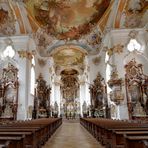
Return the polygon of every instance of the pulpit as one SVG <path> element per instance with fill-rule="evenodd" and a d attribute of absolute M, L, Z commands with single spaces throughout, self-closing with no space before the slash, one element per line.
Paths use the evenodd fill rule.
<path fill-rule="evenodd" d="M 108 82 L 109 87 L 113 90 L 110 92 L 110 97 L 111 101 L 113 101 L 116 105 L 120 105 L 124 100 L 124 96 L 122 90 L 123 81 L 122 78 L 119 78 L 117 68 L 114 68 L 111 73 L 111 77 L 109 81 Z"/>

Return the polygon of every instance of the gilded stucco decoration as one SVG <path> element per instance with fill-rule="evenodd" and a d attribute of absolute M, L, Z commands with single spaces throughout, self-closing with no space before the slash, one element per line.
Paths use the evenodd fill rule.
<path fill-rule="evenodd" d="M 147 84 L 148 76 L 143 73 L 143 64 L 141 63 L 137 63 L 137 62 L 134 57 L 133 59 L 124 66 L 126 74 L 125 72 L 126 95 L 127 93 L 127 104 L 129 113 L 129 117 L 130 119 L 134 119 L 138 116 L 140 117 L 147 116 L 148 114 L 148 108 L 147 103 L 148 105 L 147 92 Z"/>
<path fill-rule="evenodd" d="M 13 14 L 12 10 L 9 11 L 2 8 L 0 10 L 0 36 L 1 34 L 6 35 L 11 35 L 15 34 L 16 30 L 15 29 L 15 18 Z"/>
<path fill-rule="evenodd" d="M 99 65 L 101 61 L 101 57 L 96 57 L 92 59 L 92 61 L 95 65 Z"/>
<path fill-rule="evenodd" d="M 135 30 L 131 30 L 133 31 L 130 31 L 128 36 L 131 38 L 135 39 L 137 37 L 138 33 L 139 32 Z"/>
<path fill-rule="evenodd" d="M 44 67 L 46 65 L 47 61 L 43 59 L 38 58 L 38 64 L 42 67 Z"/>
<path fill-rule="evenodd" d="M 66 69 L 61 72 L 61 89 L 62 97 L 63 107 L 64 113 L 68 115 L 70 112 L 74 114 L 75 113 L 76 115 L 76 111 L 79 110 L 79 102 L 77 98 L 79 97 L 79 85 L 78 76 L 79 72 L 74 69 Z"/>
<path fill-rule="evenodd" d="M 115 64 L 114 67 L 111 72 L 111 76 L 109 81 L 108 82 L 109 87 L 113 90 L 111 91 L 110 92 L 110 97 L 111 101 L 112 101 L 117 105 L 121 104 L 123 102 L 124 98 L 124 94 L 122 92 L 123 81 L 122 78 L 119 78 L 117 68 Z"/>
<path fill-rule="evenodd" d="M 95 55 L 95 54 L 100 52 L 101 46 L 103 44 L 101 44 L 103 36 L 103 34 L 96 28 L 94 28 L 91 33 L 86 36 L 82 37 L 80 41 L 83 43 L 88 45 L 88 47 L 91 47 L 91 50 L 87 52 L 90 54 Z"/>
<path fill-rule="evenodd" d="M 93 33 L 87 41 L 89 45 L 93 45 L 94 46 L 100 44 L 102 40 L 101 35 L 101 33 L 99 32 L 97 33 Z"/>
<path fill-rule="evenodd" d="M 98 0 L 100 1 L 94 0 L 89 0 L 91 1 L 85 0 L 79 0 L 75 1 L 69 0 L 39 0 L 41 1 L 35 0 L 27 0 L 26 3 L 27 9 L 28 9 L 30 13 L 40 25 L 46 27 L 48 33 L 52 34 L 51 35 L 56 37 L 56 38 L 61 40 L 68 39 L 72 40 L 73 39 L 78 39 L 84 34 L 86 34 L 90 32 L 92 28 L 97 23 L 104 13 L 108 7 L 111 1 L 112 0 Z"/>
<path fill-rule="evenodd" d="M 104 51 L 107 52 L 108 56 L 111 57 L 114 53 L 121 54 L 123 51 L 124 46 L 120 44 L 116 44 L 118 45 L 115 45 L 111 48 L 105 47 Z"/>
<path fill-rule="evenodd" d="M 20 50 L 18 51 L 17 51 L 19 55 L 19 57 L 23 59 L 24 58 L 29 59 L 27 60 L 31 60 L 33 57 L 34 56 L 36 55 L 36 51 L 34 50 L 30 51 Z"/>
<path fill-rule="evenodd" d="M 42 28 L 38 29 L 38 30 L 34 35 L 35 41 L 38 48 L 38 53 L 39 51 L 40 55 L 45 55 L 46 54 L 47 56 L 47 53 L 43 53 L 45 52 L 45 48 L 46 50 L 48 46 L 53 43 L 54 38 L 50 37 L 50 35 L 48 35 L 45 28 Z"/>

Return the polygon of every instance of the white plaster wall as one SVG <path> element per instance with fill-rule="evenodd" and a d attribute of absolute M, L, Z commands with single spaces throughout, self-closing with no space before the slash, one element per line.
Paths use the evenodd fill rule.
<path fill-rule="evenodd" d="M 18 99 L 18 108 L 17 119 L 20 120 L 25 120 L 27 118 L 27 114 L 26 110 L 28 105 L 28 74 L 28 61 L 25 59 L 19 58 L 19 56 L 16 51 L 14 59 L 16 62 L 18 66 L 17 66 L 19 70 L 18 73 L 19 86 Z M 27 45 L 29 37 L 27 36 L 12 36 L 14 37 L 9 37 L 12 41 L 15 49 L 17 51 L 18 50 L 28 50 L 28 46 Z M 5 40 L 7 37 L 0 37 L 0 47 L 2 50 L 0 51 L 3 51 L 6 46 Z"/>
<path fill-rule="evenodd" d="M 94 79 L 95 79 L 98 73 L 99 71 L 100 73 L 105 80 L 105 76 L 104 78 L 105 74 L 105 66 L 106 68 L 105 59 L 105 52 L 104 51 L 100 51 L 102 52 L 98 55 L 89 56 L 89 64 L 88 62 L 89 68 L 89 75 L 90 83 L 92 84 Z M 100 63 L 97 65 L 96 66 L 93 62 L 93 60 L 95 57 L 99 57 L 97 56 L 101 57 Z"/>
<path fill-rule="evenodd" d="M 80 84 L 80 115 L 83 116 L 83 112 L 82 108 L 85 98 L 85 88 L 84 84 Z"/>
<path fill-rule="evenodd" d="M 60 85 L 59 84 L 55 84 L 54 91 L 54 101 L 57 102 L 58 106 L 58 116 L 59 116 L 61 112 L 60 111 L 60 106 L 61 98 L 60 89 Z"/>
<path fill-rule="evenodd" d="M 117 30 L 112 30 L 110 33 L 110 40 L 112 47 L 115 45 L 119 44 L 124 45 L 124 48 L 123 53 L 119 54 L 115 53 L 111 58 L 111 63 L 116 65 L 118 70 L 119 78 L 125 79 L 125 72 L 124 65 L 134 58 L 135 58 L 137 62 L 142 63 L 144 65 L 143 70 L 144 70 L 144 74 L 148 74 L 148 67 L 146 66 L 148 63 L 147 57 L 148 57 L 146 45 L 146 41 L 145 34 L 146 33 L 144 29 L 136 29 L 138 32 L 137 38 L 136 38 L 142 46 L 142 53 L 140 54 L 135 53 L 131 53 L 128 55 L 127 56 L 128 52 L 126 47 L 129 40 L 129 36 L 128 36 L 130 31 L 133 31 L 130 29 L 121 29 Z M 120 119 L 126 119 L 130 118 L 128 116 L 127 103 L 125 87 L 125 83 L 124 86 L 122 88 L 124 95 L 124 100 L 117 108 L 117 110 L 120 112 L 117 114 L 117 118 Z"/>

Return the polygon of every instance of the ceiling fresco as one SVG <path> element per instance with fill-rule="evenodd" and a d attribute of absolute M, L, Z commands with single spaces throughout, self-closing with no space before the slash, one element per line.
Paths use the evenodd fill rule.
<path fill-rule="evenodd" d="M 79 50 L 72 48 L 64 48 L 66 49 L 62 49 L 58 51 L 53 55 L 54 61 L 56 64 L 56 65 L 65 66 L 75 66 L 80 64 L 84 64 L 83 63 L 85 56 L 85 54 Z"/>
<path fill-rule="evenodd" d="M 61 75 L 78 75 L 78 71 L 74 69 L 64 69 L 61 73 Z"/>
<path fill-rule="evenodd" d="M 89 33 L 94 26 L 99 20 L 103 15 L 109 5 L 111 0 L 39 0 L 26 0 L 26 5 L 28 9 L 31 14 L 40 25 L 46 27 L 47 32 L 54 36 L 58 39 L 62 40 L 67 39 L 71 40 L 75 39 L 79 39 L 82 35 Z"/>
<path fill-rule="evenodd" d="M 141 0 L 137 1 L 133 0 L 128 0 L 130 1 L 127 1 L 125 9 L 126 11 L 126 16 L 124 26 L 127 28 L 137 28 L 144 27 L 146 22 L 148 21 L 147 16 L 148 18 L 148 1 L 146 0 Z"/>
<path fill-rule="evenodd" d="M 76 46 L 85 50 L 88 55 L 97 55 L 103 48 L 103 42 L 105 34 L 112 29 L 117 28 L 138 28 L 145 27 L 148 21 L 148 0 L 10 0 L 6 1 L 4 0 L 0 0 L 0 36 L 7 35 L 18 35 L 31 34 L 31 36 L 35 42 L 37 53 L 42 57 L 50 57 L 55 50 L 60 47 L 65 46 Z M 67 60 L 68 65 L 75 65 L 76 62 L 71 61 Z M 98 64 L 99 63 L 99 59 L 95 58 L 93 63 Z M 71 49 L 69 49 L 69 53 L 71 53 Z M 68 49 L 63 49 L 67 51 L 68 53 Z M 61 64 L 66 65 L 61 62 Z M 80 55 L 82 54 L 80 51 Z"/>
<path fill-rule="evenodd" d="M 147 24 L 148 20 L 148 1 L 146 0 L 126 0 L 122 1 L 119 1 L 118 7 L 117 8 L 117 12 L 114 24 L 115 29 L 116 28 L 141 28 L 145 26 Z"/>

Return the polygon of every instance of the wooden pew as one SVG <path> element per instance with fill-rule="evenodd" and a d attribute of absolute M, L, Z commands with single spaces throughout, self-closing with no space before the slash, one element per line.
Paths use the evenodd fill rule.
<path fill-rule="evenodd" d="M 144 141 L 148 141 L 148 135 L 144 136 L 144 135 L 137 136 L 133 136 L 132 134 L 132 136 L 124 135 L 125 141 L 125 148 L 146 148 L 147 147 L 144 142 Z"/>
<path fill-rule="evenodd" d="M 129 136 L 135 135 L 139 136 L 140 135 L 146 136 L 148 133 L 148 125 L 145 121 L 145 123 L 131 122 L 116 120 L 107 119 L 89 118 L 91 119 L 82 118 L 81 120 L 80 118 L 80 123 L 98 140 L 104 145 L 107 147 L 115 148 L 120 147 L 124 147 L 125 143 L 124 142 L 124 134 L 131 135 Z"/>
<path fill-rule="evenodd" d="M 0 137 L 2 138 L 6 136 L 7 137 L 14 137 L 23 135 L 25 136 L 24 141 L 24 145 L 31 148 L 37 148 L 41 147 L 55 131 L 62 123 L 62 119 L 60 118 L 54 119 L 56 118 L 51 118 L 47 119 L 48 118 L 44 119 L 40 119 L 27 121 L 21 121 L 2 124 L 0 126 Z"/>
<path fill-rule="evenodd" d="M 148 129 L 147 131 L 143 130 L 139 130 L 139 131 L 135 129 L 134 131 L 134 129 L 130 131 L 114 131 L 113 135 L 112 136 L 112 140 L 110 142 L 111 147 L 115 147 L 113 148 L 118 147 L 123 147 L 124 148 L 125 144 L 124 135 L 131 136 L 148 136 Z"/>
<path fill-rule="evenodd" d="M 40 146 L 41 144 L 40 139 L 41 141 L 40 136 L 41 138 L 39 129 L 24 128 L 20 127 L 22 128 L 18 127 L 13 127 L 13 129 L 11 128 L 3 128 L 1 129 L 0 127 L 0 133 L 4 132 L 2 133 L 5 133 L 6 132 L 11 134 L 12 136 L 14 132 L 14 136 L 15 135 L 16 135 L 15 133 L 21 133 L 26 135 L 25 142 L 26 145 L 32 145 L 32 147 L 36 147 L 37 145 Z M 30 132 L 32 133 L 28 135 L 27 132 L 31 133 Z"/>
<path fill-rule="evenodd" d="M 6 141 L 2 143 L 1 141 L 0 148 L 11 148 L 12 146 L 10 141 Z"/>
<path fill-rule="evenodd" d="M 7 142 L 10 141 L 9 146 L 9 148 L 24 148 L 25 147 L 24 142 L 25 135 L 24 137 L 24 135 L 22 136 L 16 136 L 10 137 L 12 136 L 6 136 L 0 137 L 0 144 L 5 145 L 3 144 Z"/>
<path fill-rule="evenodd" d="M 10 137 L 16 137 L 20 136 L 25 135 L 24 141 L 24 145 L 28 148 L 30 148 L 28 147 L 32 148 L 36 147 L 35 139 L 36 141 L 35 136 L 33 133 L 34 132 L 19 132 L 21 131 L 17 132 L 13 132 L 3 131 L 4 132 L 0 132 L 0 137 L 7 137 L 5 136 Z"/>

